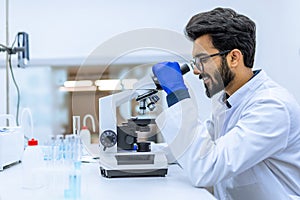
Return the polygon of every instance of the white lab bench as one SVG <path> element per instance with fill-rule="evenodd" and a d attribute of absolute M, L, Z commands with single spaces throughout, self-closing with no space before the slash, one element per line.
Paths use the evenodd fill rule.
<path fill-rule="evenodd" d="M 210 200 L 215 199 L 206 189 L 193 187 L 185 176 L 180 168 L 176 165 L 169 166 L 169 170 L 166 177 L 154 177 L 132 178 L 114 178 L 110 179 L 100 176 L 98 163 L 83 163 L 81 173 L 81 190 L 82 194 L 80 199 L 85 200 L 93 200 L 97 199 L 112 200 L 129 200 L 133 199 L 154 200 L 167 200 L 165 199 L 181 200 L 190 199 L 188 200 L 201 199 Z M 0 200 L 11 200 L 15 199 L 24 200 L 51 200 L 55 200 L 64 199 L 62 192 L 54 192 L 53 186 L 46 186 L 39 189 L 30 190 L 22 188 L 22 164 L 18 164 L 5 169 L 0 174 Z M 56 182 L 59 184 L 60 181 Z"/>

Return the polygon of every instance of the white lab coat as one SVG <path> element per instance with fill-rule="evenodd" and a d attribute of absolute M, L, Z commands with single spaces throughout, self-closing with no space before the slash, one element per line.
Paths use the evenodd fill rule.
<path fill-rule="evenodd" d="M 263 71 L 261 71 L 230 97 L 228 101 L 232 107 L 228 108 L 223 102 L 215 103 L 212 119 L 204 123 L 199 120 L 195 103 L 191 98 L 182 100 L 164 111 L 156 120 L 157 124 L 169 145 L 169 149 L 187 174 L 193 185 L 200 187 L 214 186 L 214 193 L 217 199 L 233 200 L 280 200 L 291 199 L 291 196 L 300 196 L 300 107 L 287 91 L 275 83 Z"/>

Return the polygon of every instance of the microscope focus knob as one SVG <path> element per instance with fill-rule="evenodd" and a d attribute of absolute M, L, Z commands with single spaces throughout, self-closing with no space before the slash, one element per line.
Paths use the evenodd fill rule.
<path fill-rule="evenodd" d="M 107 147 L 113 147 L 117 142 L 117 135 L 114 131 L 110 130 L 105 130 L 100 136 L 100 143 L 104 146 L 103 151 L 105 151 Z"/>

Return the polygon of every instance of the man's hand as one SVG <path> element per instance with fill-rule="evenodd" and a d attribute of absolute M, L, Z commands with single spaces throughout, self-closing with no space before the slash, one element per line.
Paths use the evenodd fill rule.
<path fill-rule="evenodd" d="M 187 90 L 187 87 L 185 86 L 179 64 L 176 62 L 163 62 L 161 63 L 155 64 L 152 68 L 153 73 L 157 78 L 161 86 L 167 94 L 173 93 L 174 92 L 178 90 Z"/>

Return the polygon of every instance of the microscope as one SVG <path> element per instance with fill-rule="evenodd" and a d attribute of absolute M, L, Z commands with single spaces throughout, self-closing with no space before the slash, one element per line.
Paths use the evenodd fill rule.
<path fill-rule="evenodd" d="M 158 82 L 157 79 L 149 74 L 144 77 L 134 84 L 133 89 L 124 91 L 118 93 L 103 97 L 99 99 L 99 126 L 100 170 L 102 176 L 107 178 L 120 177 L 163 177 L 167 174 L 168 168 L 168 163 L 164 151 L 151 151 L 151 140 L 155 141 L 155 135 L 145 139 L 141 137 L 151 130 L 151 126 L 155 124 L 155 119 L 147 118 L 132 117 L 124 123 L 118 125 L 116 111 L 119 106 L 134 99 L 139 103 L 139 108 L 142 115 L 146 115 L 146 110 L 152 111 L 154 110 L 159 99 L 157 94 L 161 87 Z M 182 75 L 190 70 L 187 64 L 184 64 L 181 68 Z"/>

